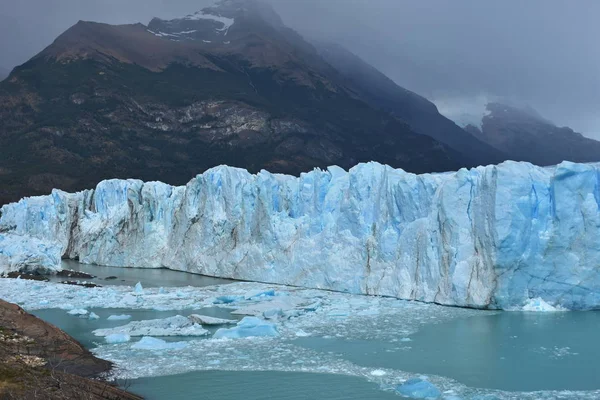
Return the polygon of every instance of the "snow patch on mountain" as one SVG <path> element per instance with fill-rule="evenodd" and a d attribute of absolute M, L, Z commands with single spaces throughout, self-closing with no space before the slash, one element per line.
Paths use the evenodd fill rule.
<path fill-rule="evenodd" d="M 226 36 L 230 28 L 235 22 L 235 18 L 228 18 L 217 15 L 211 14 L 205 11 L 200 11 L 193 14 L 189 15 L 184 18 L 186 20 L 210 20 L 215 21 L 222 24 L 224 26 L 221 28 L 217 28 L 216 31 L 220 32 L 224 32 L 225 37 Z"/>

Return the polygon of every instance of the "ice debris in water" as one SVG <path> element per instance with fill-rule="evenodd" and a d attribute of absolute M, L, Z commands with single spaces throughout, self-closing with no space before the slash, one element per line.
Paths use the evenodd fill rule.
<path fill-rule="evenodd" d="M 91 311 L 88 318 L 91 320 L 96 320 L 101 318 L 96 314 L 97 313 L 92 312 Z"/>
<path fill-rule="evenodd" d="M 190 314 L 188 318 L 192 321 L 198 324 L 205 325 L 213 325 L 211 326 L 220 325 L 226 325 L 235 324 L 239 321 L 235 320 L 218 318 L 202 315 L 194 314 Z"/>
<path fill-rule="evenodd" d="M 262 291 L 252 291 L 245 294 L 245 298 L 249 300 L 264 297 L 274 297 L 275 295 L 275 290 L 271 289 L 270 290 Z"/>
<path fill-rule="evenodd" d="M 214 335 L 213 338 L 217 339 L 224 338 L 236 339 L 250 337 L 275 337 L 280 335 L 275 325 L 255 317 L 244 317 L 235 327 L 227 329 L 223 328 L 219 329 Z"/>
<path fill-rule="evenodd" d="M 114 334 L 110 334 L 105 337 L 105 341 L 110 344 L 115 344 L 129 342 L 131 338 L 130 335 L 120 333 L 116 333 Z"/>
<path fill-rule="evenodd" d="M 225 296 L 221 296 L 217 297 L 214 301 L 214 304 L 229 304 L 244 300 L 244 296 L 239 296 L 223 295 Z"/>
<path fill-rule="evenodd" d="M 140 295 L 144 294 L 143 286 L 142 286 L 141 282 L 139 282 L 135 285 L 134 289 L 134 293 L 138 295 Z"/>
<path fill-rule="evenodd" d="M 132 349 L 151 350 L 177 350 L 185 348 L 188 344 L 185 342 L 168 342 L 164 340 L 148 336 L 144 336 L 140 341 L 136 343 L 131 346 Z"/>
<path fill-rule="evenodd" d="M 131 315 L 122 314 L 120 315 L 111 315 L 106 319 L 110 321 L 126 320 L 131 319 Z"/>
<path fill-rule="evenodd" d="M 537 297 L 538 298 L 529 299 L 522 308 L 522 311 L 537 312 L 550 312 L 569 311 L 561 306 L 556 307 L 549 304 L 541 298 Z"/>
<path fill-rule="evenodd" d="M 209 332 L 190 319 L 180 315 L 169 317 L 170 318 L 149 320 L 137 321 L 130 322 L 129 324 L 113 328 L 98 329 L 92 332 L 97 336 L 105 336 L 116 333 L 123 333 L 132 336 L 203 336 L 208 334 Z"/>
<path fill-rule="evenodd" d="M 441 393 L 437 387 L 431 383 L 426 380 L 419 378 L 414 378 L 408 380 L 402 384 L 396 387 L 396 391 L 403 396 L 415 399 L 438 399 L 441 395 Z"/>
<path fill-rule="evenodd" d="M 85 309 L 73 309 L 67 312 L 70 315 L 80 316 L 84 316 L 88 314 L 88 311 Z"/>

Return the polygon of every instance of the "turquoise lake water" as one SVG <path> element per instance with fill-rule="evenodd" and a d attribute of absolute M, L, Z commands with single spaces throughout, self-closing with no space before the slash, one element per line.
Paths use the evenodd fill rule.
<path fill-rule="evenodd" d="M 600 389 L 600 342 L 597 337 L 600 320 L 600 312 L 523 313 L 519 312 L 490 313 L 482 311 L 477 316 L 455 319 L 449 322 L 426 325 L 401 344 L 374 340 L 348 340 L 342 337 L 318 336 L 300 337 L 292 341 L 294 345 L 322 353 L 333 354 L 356 365 L 377 369 L 393 369 L 418 374 L 444 376 L 469 387 L 515 391 L 570 390 L 576 391 Z M 224 371 L 212 370 L 168 376 L 135 379 L 125 384 L 129 389 L 150 399 L 257 399 L 383 399 L 400 398 L 392 390 L 359 377 L 309 373 L 266 371 Z M 91 333 L 94 329 L 120 326 L 130 321 L 153 319 L 196 313 L 222 318 L 241 318 L 230 314 L 228 309 L 212 307 L 196 310 L 164 311 L 117 309 L 88 309 L 101 316 L 97 321 L 68 315 L 65 310 L 52 309 L 35 311 L 36 315 L 60 327 L 91 349 L 103 340 Z M 78 269 L 97 275 L 99 279 L 112 275 L 124 280 L 115 283 L 132 285 L 140 280 L 145 287 L 222 284 L 232 282 L 166 270 L 140 270 L 84 266 L 79 265 Z M 128 314 L 133 317 L 128 321 L 107 321 L 107 317 L 113 314 Z M 193 340 L 189 338 L 163 338 L 169 341 Z"/>

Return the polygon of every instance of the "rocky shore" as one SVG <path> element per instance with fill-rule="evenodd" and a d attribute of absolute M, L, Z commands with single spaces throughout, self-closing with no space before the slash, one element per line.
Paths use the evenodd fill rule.
<path fill-rule="evenodd" d="M 77 341 L 58 328 L 26 312 L 17 305 L 0 300 L 0 399 L 81 399 L 98 400 L 102 399 L 119 400 L 138 400 L 142 397 L 124 391 L 101 379 L 101 375 L 113 368 L 110 362 L 95 357 Z"/>

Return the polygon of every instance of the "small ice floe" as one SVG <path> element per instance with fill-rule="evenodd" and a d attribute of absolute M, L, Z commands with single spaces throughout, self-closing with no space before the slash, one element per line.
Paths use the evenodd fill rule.
<path fill-rule="evenodd" d="M 239 321 L 235 320 L 218 318 L 196 314 L 192 314 L 188 316 L 191 321 L 197 324 L 213 326 L 224 325 L 230 325 L 235 324 Z"/>
<path fill-rule="evenodd" d="M 85 309 L 73 309 L 69 311 L 68 312 L 69 315 L 80 316 L 86 316 L 88 313 L 89 312 Z"/>
<path fill-rule="evenodd" d="M 411 398 L 416 399 L 438 399 L 441 395 L 440 390 L 434 385 L 428 381 L 420 378 L 414 378 L 408 380 L 402 384 L 397 386 L 396 390 L 400 395 Z"/>
<path fill-rule="evenodd" d="M 131 319 L 131 315 L 122 314 L 120 315 L 110 315 L 107 319 L 107 320 L 112 321 L 126 320 Z"/>
<path fill-rule="evenodd" d="M 203 336 L 209 333 L 207 330 L 203 329 L 201 325 L 195 323 L 188 318 L 180 315 L 162 319 L 138 321 L 134 321 L 122 326 L 113 328 L 99 329 L 92 332 L 97 336 L 107 336 L 116 333 L 120 333 L 127 334 L 131 336 Z"/>
<path fill-rule="evenodd" d="M 110 334 L 105 337 L 105 341 L 110 344 L 115 344 L 129 342 L 131 338 L 130 335 L 120 333 L 116 333 L 114 334 Z"/>
<path fill-rule="evenodd" d="M 184 348 L 188 346 L 188 342 L 168 342 L 164 340 L 148 336 L 144 336 L 140 341 L 136 343 L 131 346 L 132 349 L 141 350 L 179 350 Z"/>
<path fill-rule="evenodd" d="M 371 371 L 370 375 L 371 374 L 373 376 L 378 376 L 378 377 L 386 375 L 386 372 L 383 370 L 378 369 Z"/>
<path fill-rule="evenodd" d="M 251 337 L 275 337 L 279 336 L 279 332 L 274 324 L 268 322 L 255 317 L 244 317 L 235 327 L 227 329 L 223 328 L 219 329 L 214 335 L 213 338 L 217 339 L 226 338 L 235 339 Z"/>
<path fill-rule="evenodd" d="M 91 311 L 88 317 L 91 320 L 96 320 L 101 318 L 96 314 L 97 313 L 92 312 Z"/>
<path fill-rule="evenodd" d="M 216 298 L 213 302 L 215 304 L 230 304 L 244 300 L 244 296 L 239 296 L 223 295 L 225 296 L 220 296 Z"/>
<path fill-rule="evenodd" d="M 522 311 L 537 312 L 552 312 L 569 311 L 562 307 L 558 306 L 556 307 L 551 305 L 538 296 L 537 298 L 529 299 L 522 308 Z"/>
<path fill-rule="evenodd" d="M 143 295 L 144 293 L 143 287 L 140 281 L 135 285 L 134 289 L 134 293 L 137 295 Z"/>

